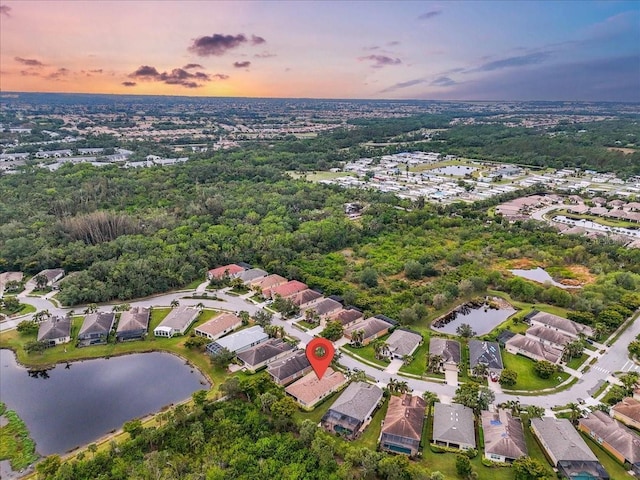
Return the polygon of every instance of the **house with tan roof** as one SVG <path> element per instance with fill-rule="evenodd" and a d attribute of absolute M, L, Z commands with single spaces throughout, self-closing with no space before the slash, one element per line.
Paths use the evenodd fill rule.
<path fill-rule="evenodd" d="M 382 429 L 380 441 L 380 448 L 389 452 L 406 454 L 410 456 L 414 456 L 420 451 L 420 444 L 424 423 L 426 403 L 421 397 L 406 393 L 401 396 L 391 396 Z"/>
<path fill-rule="evenodd" d="M 271 297 L 271 290 L 276 287 L 283 284 L 287 283 L 288 279 L 276 274 L 272 274 L 265 277 L 259 278 L 249 282 L 249 285 L 255 290 L 259 289 L 263 297 L 267 298 Z"/>
<path fill-rule="evenodd" d="M 624 425 L 603 412 L 596 410 L 586 417 L 579 420 L 579 429 L 589 435 L 621 463 L 628 463 L 636 474 L 640 474 L 640 436 Z"/>
<path fill-rule="evenodd" d="M 230 264 L 223 266 L 219 267 L 209 270 L 207 274 L 207 279 L 209 280 L 216 279 L 220 280 L 226 278 L 235 278 L 239 273 L 244 271 L 246 269 L 240 265 L 234 264 Z"/>
<path fill-rule="evenodd" d="M 270 363 L 285 356 L 294 349 L 293 345 L 281 339 L 269 339 L 241 352 L 237 353 L 237 357 L 250 372 L 255 372 Z"/>
<path fill-rule="evenodd" d="M 223 313 L 199 326 L 194 330 L 195 335 L 207 338 L 211 340 L 215 340 L 232 331 L 242 325 L 242 320 L 236 315 L 229 313 Z"/>
<path fill-rule="evenodd" d="M 611 409 L 611 415 L 616 419 L 627 425 L 639 430 L 640 430 L 640 401 L 630 397 L 626 397 L 617 404 Z"/>
<path fill-rule="evenodd" d="M 325 325 L 327 320 L 330 316 L 332 314 L 336 313 L 342 309 L 342 304 L 334 299 L 328 298 L 322 298 L 319 302 L 312 306 L 307 308 L 307 310 L 313 310 L 320 318 L 322 325 Z"/>
<path fill-rule="evenodd" d="M 274 298 L 279 295 L 284 298 L 288 297 L 304 290 L 308 289 L 308 286 L 304 283 L 296 280 L 292 280 L 285 283 L 277 286 L 271 289 L 269 293 L 269 297 Z"/>
<path fill-rule="evenodd" d="M 314 290 L 310 289 L 305 289 L 290 296 L 286 298 L 301 309 L 309 308 L 316 304 L 325 298 L 322 294 Z"/>
<path fill-rule="evenodd" d="M 118 341 L 123 341 L 142 339 L 147 333 L 150 317 L 150 311 L 148 308 L 138 307 L 134 307 L 129 310 L 121 313 L 120 319 L 116 331 L 116 337 Z"/>
<path fill-rule="evenodd" d="M 497 412 L 481 411 L 481 418 L 485 447 L 485 457 L 491 461 L 511 463 L 516 459 L 527 455 L 527 449 L 523 426 L 519 418 L 513 417 L 510 412 L 500 409 Z"/>
<path fill-rule="evenodd" d="M 562 360 L 563 350 L 559 349 L 554 346 L 547 345 L 530 337 L 517 334 L 505 342 L 505 350 L 510 353 L 515 354 L 519 354 L 537 361 L 543 360 L 548 361 L 554 364 L 558 364 Z"/>
<path fill-rule="evenodd" d="M 342 393 L 325 414 L 322 418 L 321 423 L 322 427 L 329 432 L 338 434 L 350 440 L 355 439 L 366 427 L 370 423 L 373 413 L 377 408 L 383 397 L 383 391 L 377 386 L 363 382 L 352 382 Z"/>
<path fill-rule="evenodd" d="M 532 326 L 539 326 L 560 332 L 561 333 L 573 338 L 578 338 L 582 334 L 588 337 L 592 337 L 594 333 L 592 328 L 586 325 L 581 324 L 559 316 L 544 312 L 533 311 L 524 318 Z"/>
<path fill-rule="evenodd" d="M 302 377 L 313 370 L 304 350 L 294 350 L 285 356 L 273 362 L 268 365 L 267 371 L 274 381 L 280 385 L 286 385 Z"/>
<path fill-rule="evenodd" d="M 371 318 L 354 323 L 344 330 L 344 336 L 349 339 L 355 344 L 359 344 L 365 346 L 376 339 L 386 335 L 393 326 L 393 325 L 381 319 L 374 317 L 369 317 Z"/>
<path fill-rule="evenodd" d="M 565 346 L 575 340 L 576 338 L 550 328 L 546 328 L 538 325 L 537 326 L 533 326 L 527 329 L 525 336 L 541 343 L 558 349 L 563 350 Z"/>
<path fill-rule="evenodd" d="M 318 378 L 315 372 L 311 372 L 304 376 L 285 388 L 285 392 L 290 395 L 305 409 L 310 410 L 326 397 L 339 390 L 348 380 L 342 372 L 336 371 L 329 367 L 321 379 Z"/>
<path fill-rule="evenodd" d="M 170 338 L 176 335 L 184 335 L 188 329 L 198 317 L 200 313 L 200 309 L 190 306 L 186 306 L 182 305 L 172 309 L 154 330 L 154 335 L 158 337 L 165 337 Z"/>
<path fill-rule="evenodd" d="M 333 313 L 327 317 L 326 322 L 337 321 L 341 323 L 343 327 L 347 327 L 356 322 L 363 319 L 364 317 L 362 312 L 354 308 L 346 308 Z"/>

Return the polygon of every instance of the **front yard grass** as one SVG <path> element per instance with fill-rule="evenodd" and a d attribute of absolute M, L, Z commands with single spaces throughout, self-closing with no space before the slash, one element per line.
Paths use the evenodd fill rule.
<path fill-rule="evenodd" d="M 374 364 L 381 366 L 382 368 L 386 368 L 390 363 L 382 360 L 376 359 L 373 348 L 371 344 L 364 347 L 358 348 L 352 346 L 352 345 L 347 344 L 342 347 L 350 352 L 355 355 L 357 355 Z M 384 336 L 383 339 L 387 339 Z"/>
<path fill-rule="evenodd" d="M 590 358 L 588 355 L 583 353 L 580 357 L 574 358 L 570 360 L 567 364 L 567 367 L 576 370 L 589 358 Z"/>
<path fill-rule="evenodd" d="M 412 362 L 407 365 L 402 366 L 399 371 L 405 373 L 422 376 L 426 372 L 429 343 L 427 339 L 423 340 L 423 344 L 414 352 L 413 356 L 414 358 Z"/>
<path fill-rule="evenodd" d="M 534 372 L 534 361 L 521 355 L 515 355 L 502 350 L 502 356 L 504 367 L 515 371 L 518 375 L 516 384 L 511 390 L 540 390 L 555 387 L 564 381 L 569 378 L 569 374 L 565 372 L 559 372 L 553 375 L 548 379 L 542 379 Z"/>

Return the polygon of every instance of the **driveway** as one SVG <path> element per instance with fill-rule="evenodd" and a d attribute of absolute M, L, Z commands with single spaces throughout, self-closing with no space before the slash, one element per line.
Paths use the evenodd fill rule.
<path fill-rule="evenodd" d="M 384 371 L 385 373 L 392 374 L 396 374 L 403 365 L 404 362 L 400 359 L 393 359 Z"/>

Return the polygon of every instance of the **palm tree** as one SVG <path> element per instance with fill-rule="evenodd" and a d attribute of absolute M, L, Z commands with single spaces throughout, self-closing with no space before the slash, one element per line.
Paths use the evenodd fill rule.
<path fill-rule="evenodd" d="M 385 347 L 385 343 L 381 340 L 378 339 L 373 342 L 372 346 L 374 351 L 374 355 L 376 359 L 380 359 L 384 354 Z"/>
<path fill-rule="evenodd" d="M 249 324 L 250 316 L 249 312 L 243 310 L 239 312 L 239 316 L 241 320 L 243 325 L 247 325 Z"/>
<path fill-rule="evenodd" d="M 41 290 L 45 288 L 49 282 L 47 277 L 46 276 L 42 274 L 37 274 L 33 279 L 35 283 L 36 287 L 37 290 Z"/>
<path fill-rule="evenodd" d="M 425 401 L 427 403 L 427 407 L 428 407 L 432 406 L 435 402 L 439 401 L 439 398 L 437 394 L 433 392 L 429 391 L 425 391 L 422 396 L 422 397 Z"/>
<path fill-rule="evenodd" d="M 364 339 L 364 334 L 365 334 L 364 330 L 360 329 L 355 331 L 352 334 L 352 343 L 355 345 L 361 345 Z"/>
<path fill-rule="evenodd" d="M 38 323 L 40 323 L 46 320 L 51 318 L 51 313 L 47 310 L 42 310 L 33 315 L 33 319 Z"/>
<path fill-rule="evenodd" d="M 519 415 L 521 408 L 520 402 L 517 400 L 509 400 L 503 404 L 503 407 L 510 410 L 512 415 L 515 416 Z"/>
<path fill-rule="evenodd" d="M 477 365 L 473 367 L 472 372 L 473 375 L 477 377 L 485 377 L 488 375 L 489 371 L 488 365 L 483 363 L 478 363 Z"/>
<path fill-rule="evenodd" d="M 203 310 L 205 306 L 204 305 L 202 302 L 199 302 L 196 306 L 197 309 L 202 310 Z"/>
<path fill-rule="evenodd" d="M 98 309 L 97 304 L 93 303 L 92 303 L 88 305 L 87 306 L 84 311 L 84 314 L 87 315 L 92 313 L 96 313 Z"/>
<path fill-rule="evenodd" d="M 178 300 L 176 299 L 175 299 L 170 302 L 170 306 L 172 309 L 178 307 L 180 304 Z"/>
<path fill-rule="evenodd" d="M 575 403 L 571 402 L 566 405 L 567 409 L 571 410 L 570 411 L 569 413 L 571 422 L 574 424 L 576 423 L 581 414 L 581 411 L 579 405 Z"/>
<path fill-rule="evenodd" d="M 402 359 L 404 365 L 409 365 L 414 359 L 413 355 L 403 355 Z"/>
<path fill-rule="evenodd" d="M 387 387 L 391 393 L 392 393 L 396 392 L 398 385 L 398 381 L 393 378 L 390 378 Z"/>
<path fill-rule="evenodd" d="M 429 355 L 428 366 L 428 371 L 432 372 L 433 373 L 437 373 L 441 371 L 441 369 L 443 361 L 443 357 L 440 355 L 431 355 L 430 357 Z"/>
<path fill-rule="evenodd" d="M 404 394 L 411 390 L 408 384 L 407 381 L 397 381 L 396 385 L 396 389 L 399 393 Z"/>

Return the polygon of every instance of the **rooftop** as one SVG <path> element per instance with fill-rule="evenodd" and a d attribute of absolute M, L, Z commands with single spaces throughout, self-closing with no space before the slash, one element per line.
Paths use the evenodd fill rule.
<path fill-rule="evenodd" d="M 118 334 L 125 331 L 147 329 L 150 315 L 150 309 L 139 307 L 133 307 L 128 311 L 122 312 L 117 329 Z"/>
<path fill-rule="evenodd" d="M 283 297 L 287 297 L 308 288 L 308 286 L 302 282 L 295 280 L 293 280 L 286 283 L 277 286 L 271 289 L 271 296 L 279 295 Z"/>
<path fill-rule="evenodd" d="M 571 342 L 573 338 L 566 335 L 559 331 L 554 330 L 539 325 L 537 326 L 533 326 L 527 329 L 526 334 L 529 335 L 534 336 L 543 340 L 561 345 L 565 345 Z"/>
<path fill-rule="evenodd" d="M 551 417 L 545 417 L 541 418 L 534 418 L 530 421 L 539 433 L 546 446 L 558 461 L 597 461 L 597 458 L 594 454 L 588 447 L 580 435 L 568 419 L 559 419 Z"/>
<path fill-rule="evenodd" d="M 383 393 L 381 389 L 374 385 L 362 382 L 354 382 L 349 385 L 335 402 L 329 410 L 361 421 L 365 421 L 368 414 L 380 401 Z"/>
<path fill-rule="evenodd" d="M 214 336 L 226 331 L 226 330 L 237 327 L 242 322 L 240 318 L 233 314 L 229 313 L 224 313 L 212 319 L 197 327 L 196 330 L 200 332 Z"/>
<path fill-rule="evenodd" d="M 389 337 L 386 341 L 387 344 L 392 353 L 400 356 L 409 355 L 413 353 L 417 347 L 422 341 L 422 335 L 417 333 L 401 329 L 396 329 Z"/>
<path fill-rule="evenodd" d="M 86 315 L 81 326 L 78 336 L 81 336 L 95 334 L 108 334 L 112 327 L 115 319 L 115 313 L 111 312 L 97 312 Z"/>
<path fill-rule="evenodd" d="M 476 446 L 473 410 L 465 406 L 458 404 L 449 404 L 435 403 L 434 408 L 433 435 L 433 440 L 444 440 L 451 443 L 472 445 Z"/>
<path fill-rule="evenodd" d="M 470 364 L 471 368 L 475 367 L 477 364 L 482 363 L 486 364 L 491 369 L 503 369 L 503 364 L 498 343 L 494 342 L 477 340 L 471 339 L 468 343 L 470 355 Z"/>
<path fill-rule="evenodd" d="M 280 339 L 271 339 L 254 346 L 237 354 L 237 357 L 244 363 L 249 366 L 254 366 L 262 363 L 287 351 L 293 350 L 294 346 Z"/>
<path fill-rule="evenodd" d="M 531 321 L 536 321 L 576 336 L 581 333 L 587 336 L 593 336 L 593 331 L 591 327 L 567 319 L 559 316 L 544 312 L 538 312 L 530 316 Z"/>
<path fill-rule="evenodd" d="M 640 401 L 630 397 L 627 397 L 622 400 L 612 408 L 614 412 L 619 413 L 637 422 L 640 422 Z"/>
<path fill-rule="evenodd" d="M 218 267 L 208 271 L 209 276 L 213 278 L 221 278 L 226 275 L 231 276 L 235 275 L 245 270 L 246 269 L 236 264 L 231 264 L 219 267 Z"/>
<path fill-rule="evenodd" d="M 545 345 L 538 341 L 520 334 L 516 334 L 506 342 L 505 346 L 512 346 L 521 350 L 523 350 L 539 357 L 541 357 L 550 362 L 556 364 L 562 357 L 563 351 L 557 348 L 547 345 Z M 543 327 L 542 327 L 543 330 L 549 330 Z"/>
<path fill-rule="evenodd" d="M 304 350 L 296 350 L 288 355 L 270 364 L 267 370 L 270 375 L 277 381 L 282 381 L 302 371 L 311 367 L 310 363 Z"/>
<path fill-rule="evenodd" d="M 37 341 L 42 341 L 55 340 L 60 338 L 69 337 L 71 332 L 71 319 L 68 317 L 56 317 L 54 316 L 43 322 L 39 325 L 39 329 L 37 337 Z"/>
<path fill-rule="evenodd" d="M 330 366 L 320 380 L 314 372 L 311 372 L 285 388 L 286 392 L 306 405 L 310 405 L 329 392 L 334 390 L 347 381 L 347 378 L 339 371 L 334 371 Z"/>
<path fill-rule="evenodd" d="M 595 432 L 602 440 L 610 445 L 624 456 L 626 460 L 632 464 L 640 462 L 640 436 L 619 422 L 603 412 L 595 410 L 588 417 L 579 420 L 580 424 L 586 426 L 591 431 Z"/>
<path fill-rule="evenodd" d="M 182 305 L 172 309 L 164 319 L 160 323 L 157 327 L 166 327 L 180 330 L 184 328 L 194 321 L 201 311 L 195 307 Z"/>
<path fill-rule="evenodd" d="M 266 340 L 268 337 L 261 326 L 257 325 L 249 328 L 244 329 L 230 335 L 221 338 L 212 343 L 219 347 L 212 350 L 216 350 L 225 348 L 232 352 L 235 352 L 241 350 L 254 343 Z"/>
<path fill-rule="evenodd" d="M 351 325 L 345 329 L 345 334 L 351 335 L 354 332 L 360 330 L 364 331 L 364 339 L 370 338 L 378 333 L 387 329 L 391 328 L 393 325 L 375 317 L 371 317 L 367 319 L 359 321 L 356 323 Z"/>
<path fill-rule="evenodd" d="M 383 435 L 384 433 L 417 440 L 421 439 L 423 429 L 426 403 L 421 397 L 408 394 L 400 396 L 391 396 L 389 402 L 387 412 L 382 430 Z"/>
<path fill-rule="evenodd" d="M 519 418 L 514 418 L 507 410 L 499 410 L 496 412 L 482 411 L 482 423 L 485 445 L 485 450 L 487 454 L 493 454 L 503 456 L 507 458 L 514 459 L 527 455 L 527 450 L 523 427 Z"/>
<path fill-rule="evenodd" d="M 449 362 L 453 362 L 457 364 L 461 363 L 461 347 L 458 341 L 435 337 L 431 337 L 429 347 L 429 355 L 440 355 L 445 363 Z"/>

